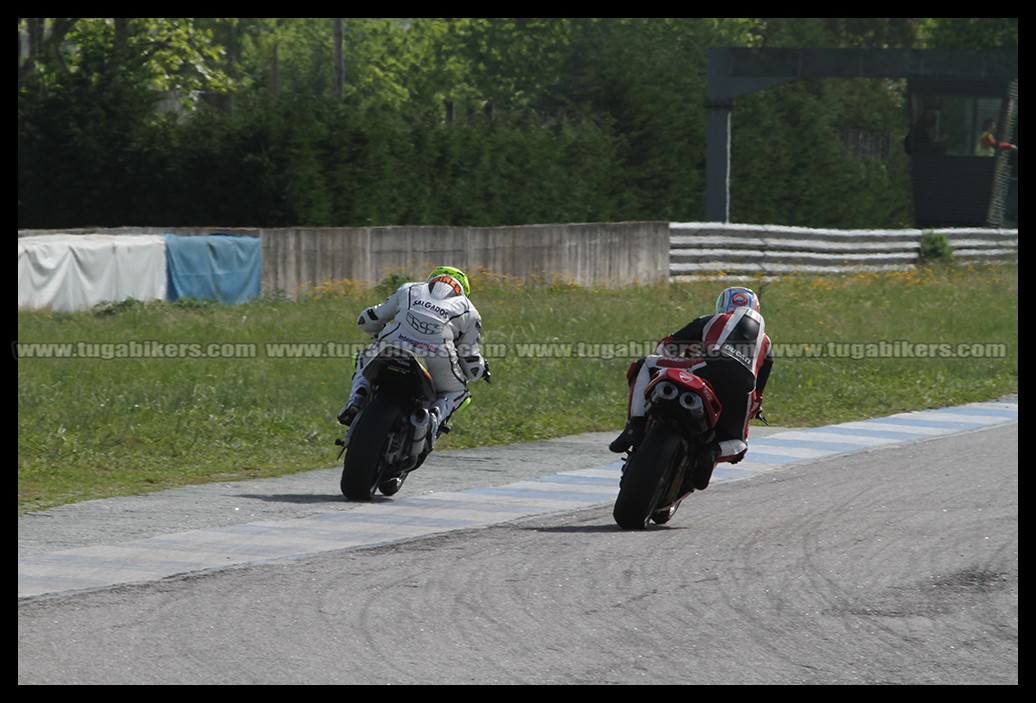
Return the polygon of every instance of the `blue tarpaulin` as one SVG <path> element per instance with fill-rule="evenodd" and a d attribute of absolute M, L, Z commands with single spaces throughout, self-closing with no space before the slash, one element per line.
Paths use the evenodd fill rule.
<path fill-rule="evenodd" d="M 188 236 L 166 235 L 167 289 L 167 298 L 171 301 L 186 297 L 213 300 L 228 304 L 236 304 L 259 296 L 261 292 L 261 239 L 254 237 L 215 233 L 210 235 Z"/>

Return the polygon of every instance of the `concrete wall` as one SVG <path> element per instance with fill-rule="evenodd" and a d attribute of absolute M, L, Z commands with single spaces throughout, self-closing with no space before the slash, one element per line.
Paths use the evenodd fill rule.
<path fill-rule="evenodd" d="M 292 298 L 308 287 L 346 278 L 372 286 L 391 274 L 422 275 L 436 265 L 454 265 L 472 274 L 481 270 L 491 275 L 519 279 L 562 280 L 584 286 L 615 286 L 664 282 L 669 278 L 669 222 L 631 222 L 540 225 L 483 228 L 469 227 L 272 228 L 175 227 L 171 228 L 133 227 L 19 231 L 19 236 L 46 234 L 152 234 L 201 235 L 217 232 L 262 238 L 262 293 L 282 292 Z"/>
<path fill-rule="evenodd" d="M 562 280 L 585 286 L 619 286 L 636 282 L 646 284 L 706 275 L 748 276 L 908 269 L 915 266 L 924 233 L 920 230 L 828 230 L 798 227 L 697 222 L 675 223 L 649 221 L 645 222 L 535 225 L 485 228 L 447 227 L 298 228 L 173 228 L 133 227 L 19 231 L 19 237 L 43 234 L 159 234 L 200 235 L 218 232 L 262 238 L 262 293 L 282 292 L 292 298 L 310 286 L 346 279 L 372 285 L 392 274 L 421 275 L 435 265 L 446 264 L 495 276 L 520 279 Z M 960 264 L 1018 260 L 1018 229 L 933 229 L 946 235 Z"/>
<path fill-rule="evenodd" d="M 484 228 L 424 227 L 396 227 L 263 230 L 264 291 L 280 290 L 291 297 L 307 287 L 340 278 L 373 284 L 394 273 L 420 275 L 440 264 L 457 266 L 471 274 L 482 270 L 496 276 L 520 279 L 559 279 L 585 286 L 618 286 L 636 282 L 647 284 L 667 281 L 669 274 L 669 224 L 664 222 L 542 225 Z"/>

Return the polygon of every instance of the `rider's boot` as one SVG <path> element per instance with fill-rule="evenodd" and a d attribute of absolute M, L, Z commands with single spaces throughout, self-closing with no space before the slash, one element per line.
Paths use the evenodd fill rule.
<path fill-rule="evenodd" d="M 741 439 L 731 439 L 710 443 L 704 453 L 699 457 L 699 461 L 695 467 L 692 476 L 692 486 L 698 490 L 704 490 L 709 484 L 715 466 L 721 462 L 735 464 L 741 461 L 747 453 L 748 445 Z"/>
<path fill-rule="evenodd" d="M 350 426 L 358 413 L 366 403 L 368 399 L 370 390 L 370 383 L 362 375 L 358 375 L 354 381 L 351 393 L 349 399 L 337 415 L 338 422 L 343 425 Z"/>
<path fill-rule="evenodd" d="M 632 448 L 637 448 L 643 439 L 645 432 L 646 417 L 640 416 L 635 416 L 629 418 L 625 427 L 618 437 L 609 444 L 609 450 L 614 453 L 622 453 Z"/>
<path fill-rule="evenodd" d="M 429 430 L 429 435 L 430 449 L 433 449 L 439 433 L 440 428 L 450 416 L 454 409 L 454 402 L 447 396 L 441 396 L 434 401 L 430 409 L 431 423 Z"/>
<path fill-rule="evenodd" d="M 732 439 L 730 440 L 724 440 L 718 443 L 718 447 L 719 455 L 716 462 L 727 462 L 733 464 L 740 462 L 747 453 L 748 447 L 746 443 L 740 439 Z"/>

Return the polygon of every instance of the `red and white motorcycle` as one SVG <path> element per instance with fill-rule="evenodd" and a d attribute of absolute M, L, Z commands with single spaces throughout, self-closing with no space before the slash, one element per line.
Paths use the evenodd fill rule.
<path fill-rule="evenodd" d="M 660 368 L 645 390 L 647 405 L 644 440 L 626 456 L 618 495 L 614 505 L 613 516 L 617 525 L 626 530 L 644 529 L 650 522 L 665 524 L 672 518 L 684 498 L 695 490 L 707 487 L 718 457 L 713 448 L 714 431 L 722 406 L 709 382 L 681 368 Z"/>

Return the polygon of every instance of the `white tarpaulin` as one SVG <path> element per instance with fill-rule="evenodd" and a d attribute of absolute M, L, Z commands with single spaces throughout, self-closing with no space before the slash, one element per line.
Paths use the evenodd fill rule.
<path fill-rule="evenodd" d="M 165 299 L 167 283 L 165 240 L 162 235 L 51 234 L 18 238 L 18 309 L 48 309 L 67 312 L 86 310 L 103 301 L 120 301 L 132 298 L 143 301 Z"/>

